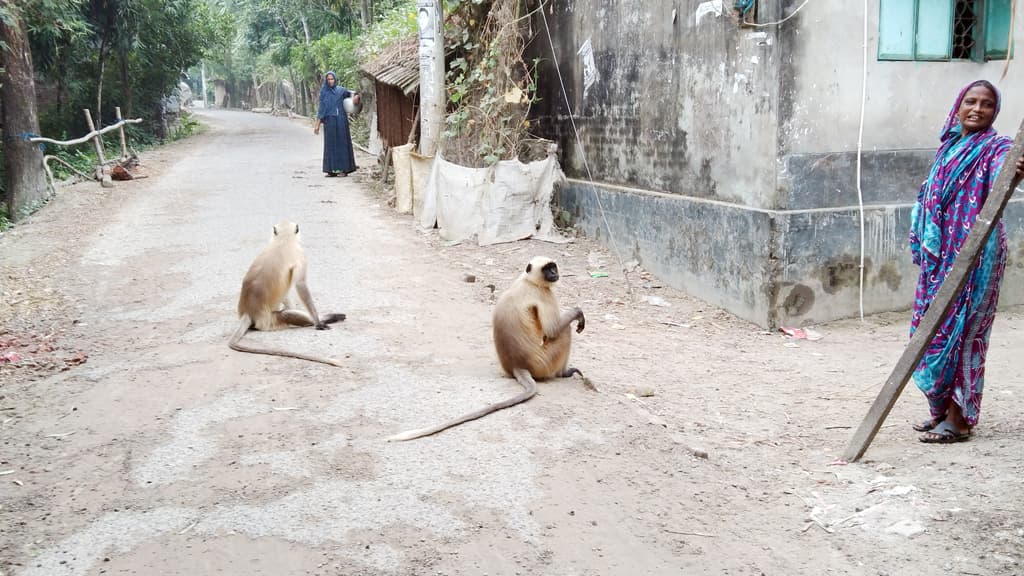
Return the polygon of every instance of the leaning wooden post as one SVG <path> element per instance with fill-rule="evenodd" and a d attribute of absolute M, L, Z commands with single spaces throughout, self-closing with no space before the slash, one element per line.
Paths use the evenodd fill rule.
<path fill-rule="evenodd" d="M 990 236 L 994 231 L 1014 190 L 1020 182 L 1015 173 L 1016 162 L 1024 153 L 1024 121 L 1022 121 L 1013 146 L 1006 158 L 1004 165 L 955 261 L 953 266 L 931 303 L 914 334 L 866 416 L 855 433 L 844 454 L 844 460 L 853 462 L 861 458 L 872 441 L 897 400 L 964 287 L 980 256 Z"/>
<path fill-rule="evenodd" d="M 102 187 L 108 187 L 112 186 L 112 182 L 108 174 L 106 174 L 104 169 L 105 161 L 103 149 L 102 136 L 97 133 L 92 139 L 95 146 L 98 158 L 98 164 L 96 172 L 96 177 L 101 183 Z M 91 133 L 96 132 L 95 126 L 89 109 L 83 109 L 87 125 Z"/>
<path fill-rule="evenodd" d="M 103 159 L 103 142 L 94 136 L 91 139 L 96 148 L 96 157 L 100 164 L 96 168 L 96 179 L 99 179 L 103 173 L 103 165 L 105 162 Z M 85 115 L 85 123 L 91 133 L 96 131 L 96 125 L 92 123 L 92 115 L 87 108 L 82 110 Z"/>
<path fill-rule="evenodd" d="M 120 125 L 119 130 L 121 149 L 121 161 L 123 162 L 128 159 L 126 139 L 124 124 L 120 124 L 123 120 L 120 107 L 115 107 L 116 119 Z"/>

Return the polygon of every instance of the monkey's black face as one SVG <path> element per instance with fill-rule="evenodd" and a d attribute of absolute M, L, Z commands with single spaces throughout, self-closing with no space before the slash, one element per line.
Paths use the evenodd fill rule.
<path fill-rule="evenodd" d="M 557 266 L 555 262 L 550 262 L 542 268 L 542 273 L 544 278 L 547 282 L 552 283 L 556 282 L 559 278 Z"/>

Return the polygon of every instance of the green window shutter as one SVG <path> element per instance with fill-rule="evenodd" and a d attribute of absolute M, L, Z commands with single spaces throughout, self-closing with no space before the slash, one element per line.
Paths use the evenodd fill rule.
<path fill-rule="evenodd" d="M 878 60 L 914 60 L 914 49 L 915 5 L 917 0 L 880 0 L 880 12 Z"/>
<path fill-rule="evenodd" d="M 1011 22 L 1011 0 L 987 0 L 985 11 L 984 51 L 986 60 L 1007 58 L 1007 51 Z"/>
<path fill-rule="evenodd" d="M 916 60 L 949 60 L 951 56 L 952 46 L 953 16 L 953 6 L 954 0 L 918 0 L 916 38 Z"/>

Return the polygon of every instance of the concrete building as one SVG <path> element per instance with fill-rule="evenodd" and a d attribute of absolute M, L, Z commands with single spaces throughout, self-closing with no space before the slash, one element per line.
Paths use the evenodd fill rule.
<path fill-rule="evenodd" d="M 867 75 L 862 158 L 865 254 L 864 308 L 866 313 L 910 308 L 917 274 L 906 243 L 910 210 L 938 143 L 939 131 L 960 87 L 980 77 L 999 85 L 1006 97 L 995 127 L 1012 138 L 1024 113 L 1024 74 L 1014 59 L 1003 81 L 1011 0 L 867 0 L 868 58 L 864 65 L 864 3 L 832 0 L 746 0 L 754 5 L 742 23 L 730 0 L 554 0 L 532 22 L 536 35 L 528 51 L 540 60 L 540 100 L 535 106 L 535 125 L 542 134 L 558 141 L 569 181 L 558 198 L 587 233 L 619 248 L 626 260 L 636 259 L 666 282 L 763 326 L 808 324 L 857 315 L 859 307 L 861 232 L 856 173 L 863 76 Z M 1006 211 L 1011 250 L 1001 303 L 1024 303 L 1024 200 L 1021 196 Z M 1024 14 L 1018 14 L 1013 29 L 1016 38 L 1024 38 Z M 568 106 L 556 76 L 556 61 L 566 84 Z M 545 33 L 545 17 L 551 29 L 554 51 Z M 610 235 L 599 212 L 598 197 L 609 224 Z M 577 147 L 571 119 L 579 130 L 581 147 Z M 584 158 L 597 185 L 590 185 Z"/>

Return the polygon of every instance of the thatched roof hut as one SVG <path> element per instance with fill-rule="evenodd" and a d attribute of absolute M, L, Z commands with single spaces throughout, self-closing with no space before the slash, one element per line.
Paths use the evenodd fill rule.
<path fill-rule="evenodd" d="M 408 142 L 416 120 L 419 103 L 419 79 L 418 38 L 414 35 L 395 43 L 363 66 L 362 70 L 374 83 L 377 111 L 377 130 L 386 147 L 398 146 Z"/>

